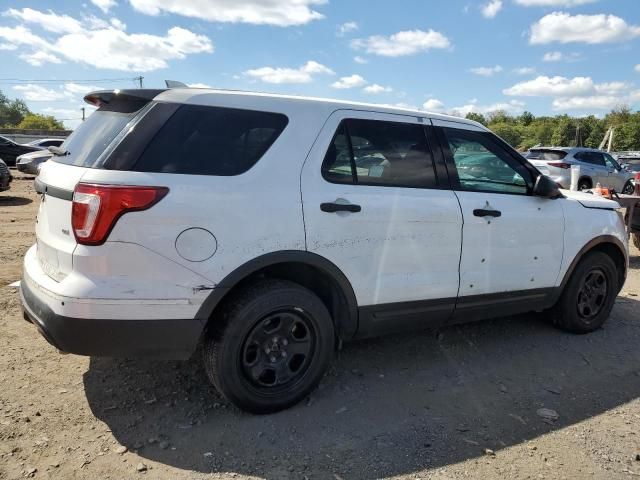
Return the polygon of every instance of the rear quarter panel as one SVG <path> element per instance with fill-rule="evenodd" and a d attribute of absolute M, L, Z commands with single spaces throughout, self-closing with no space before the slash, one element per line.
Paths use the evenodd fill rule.
<path fill-rule="evenodd" d="M 129 213 L 121 217 L 109 237 L 109 242 L 128 242 L 141 245 L 187 268 L 209 280 L 213 286 L 238 267 L 258 256 L 275 251 L 305 249 L 305 236 L 300 189 L 300 171 L 307 154 L 327 116 L 316 109 L 297 108 L 290 106 L 285 109 L 278 105 L 269 105 L 269 99 L 253 99 L 250 105 L 240 97 L 221 98 L 213 95 L 212 105 L 284 113 L 289 119 L 287 127 L 265 155 L 248 172 L 235 176 L 211 176 L 95 170 L 88 170 L 81 181 L 86 182 L 165 186 L 170 189 L 168 195 L 148 211 Z M 217 245 L 215 252 L 211 257 L 202 261 L 189 261 L 182 257 L 176 249 L 176 240 L 180 233 L 191 228 L 201 228 L 209 231 L 215 237 Z M 207 95 L 199 95 L 197 104 L 207 104 Z"/>

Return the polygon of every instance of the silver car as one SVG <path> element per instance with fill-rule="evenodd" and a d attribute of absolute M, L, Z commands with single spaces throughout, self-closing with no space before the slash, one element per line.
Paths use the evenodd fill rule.
<path fill-rule="evenodd" d="M 54 155 L 48 150 L 37 151 L 28 153 L 18 156 L 16 160 L 17 161 L 16 166 L 20 172 L 34 175 L 38 175 L 41 164 L 50 159 Z"/>
<path fill-rule="evenodd" d="M 563 188 L 569 189 L 571 182 L 571 167 L 575 165 L 580 166 L 580 175 L 577 189 L 582 190 L 593 188 L 599 183 L 603 187 L 612 188 L 618 192 L 630 194 L 634 192 L 634 172 L 622 168 L 609 153 L 596 149 L 572 147 L 537 147 L 530 150 L 525 156 L 540 172 L 550 177 Z"/>

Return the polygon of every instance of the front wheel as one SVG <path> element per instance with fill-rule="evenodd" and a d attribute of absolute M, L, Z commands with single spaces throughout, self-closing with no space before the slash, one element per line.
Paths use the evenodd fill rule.
<path fill-rule="evenodd" d="M 203 355 L 205 369 L 211 381 L 224 396 L 241 409 L 254 413 L 269 413 L 284 409 L 300 401 L 316 387 L 327 369 L 334 350 L 335 334 L 331 317 L 324 303 L 311 291 L 295 283 L 282 280 L 264 280 L 249 287 L 229 300 L 217 320 L 224 323 L 209 332 L 204 342 Z"/>
<path fill-rule="evenodd" d="M 625 184 L 622 191 L 623 194 L 631 195 L 633 194 L 635 190 L 635 186 L 633 182 L 630 180 L 628 180 Z"/>
<path fill-rule="evenodd" d="M 573 333 L 586 333 L 591 332 L 601 327 L 609 316 L 619 289 L 619 283 L 616 266 L 611 257 L 602 252 L 592 252 L 583 258 L 575 269 L 569 280 L 555 309 L 555 322 L 558 327 Z"/>

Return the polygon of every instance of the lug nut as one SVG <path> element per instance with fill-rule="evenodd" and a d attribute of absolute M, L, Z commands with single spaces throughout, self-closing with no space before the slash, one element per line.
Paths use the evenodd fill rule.
<path fill-rule="evenodd" d="M 283 339 L 282 342 L 283 345 L 286 346 L 288 345 L 288 341 L 287 339 Z"/>
<path fill-rule="evenodd" d="M 274 363 L 276 362 L 276 358 L 275 356 L 271 356 L 270 359 L 271 362 Z"/>

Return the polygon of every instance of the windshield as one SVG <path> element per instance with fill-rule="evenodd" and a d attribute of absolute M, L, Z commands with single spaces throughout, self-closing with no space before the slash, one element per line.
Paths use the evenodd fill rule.
<path fill-rule="evenodd" d="M 142 105 L 138 102 L 119 102 L 115 101 L 100 108 L 87 118 L 64 142 L 60 147 L 62 153 L 54 155 L 53 160 L 60 163 L 91 168 L 98 168 L 97 161 L 101 155 L 114 139 L 137 114 Z"/>

